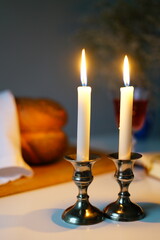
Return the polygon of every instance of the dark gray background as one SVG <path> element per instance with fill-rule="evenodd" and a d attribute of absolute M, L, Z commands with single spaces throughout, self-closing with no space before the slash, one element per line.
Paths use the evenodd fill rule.
<path fill-rule="evenodd" d="M 79 65 L 82 46 L 76 41 L 75 36 L 80 26 L 82 17 L 90 10 L 90 4 L 94 0 L 52 0 L 24 0 L 4 1 L 0 0 L 0 90 L 9 89 L 17 96 L 48 97 L 56 100 L 64 106 L 68 113 L 69 118 L 68 123 L 65 129 L 69 137 L 76 137 L 77 111 L 77 88 L 80 84 L 79 69 Z M 109 91 L 107 88 L 106 79 L 99 79 L 95 77 L 92 71 L 92 65 L 90 62 L 90 69 L 88 75 L 89 83 L 92 87 L 92 114 L 91 135 L 110 134 L 117 132 L 114 116 L 112 102 Z M 153 126 L 152 134 L 160 135 L 160 123 L 159 110 L 157 109 Z M 159 81 L 159 77 L 157 77 L 157 85 Z"/>

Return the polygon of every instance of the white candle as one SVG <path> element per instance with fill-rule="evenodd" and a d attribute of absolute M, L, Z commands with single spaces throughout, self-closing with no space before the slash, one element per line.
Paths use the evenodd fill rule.
<path fill-rule="evenodd" d="M 125 86 L 125 87 L 120 88 L 120 118 L 119 137 L 119 159 L 123 160 L 127 160 L 130 159 L 131 155 L 132 145 L 132 120 L 133 102 L 133 98 L 134 88 L 131 86 L 129 86 L 130 82 L 129 67 L 128 59 L 126 55 L 124 59 L 123 74 L 123 78 Z"/>
<path fill-rule="evenodd" d="M 89 156 L 90 136 L 90 126 L 91 98 L 91 87 L 87 86 L 87 82 L 86 65 L 85 55 L 85 51 L 83 48 L 82 52 L 81 65 L 81 78 L 82 86 L 80 86 L 77 88 L 78 92 L 78 115 L 77 134 L 77 161 L 85 161 L 89 160 Z"/>

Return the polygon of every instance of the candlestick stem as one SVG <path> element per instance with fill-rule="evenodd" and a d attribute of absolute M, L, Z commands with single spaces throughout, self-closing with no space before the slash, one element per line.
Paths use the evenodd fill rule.
<path fill-rule="evenodd" d="M 97 208 L 91 205 L 89 201 L 89 197 L 87 193 L 88 186 L 89 186 L 93 179 L 92 171 L 91 170 L 93 165 L 98 158 L 97 155 L 92 155 L 92 160 L 86 161 L 76 161 L 76 156 L 74 155 L 69 155 L 71 156 L 66 156 L 65 159 L 71 163 L 73 165 L 74 169 L 73 179 L 79 190 L 76 203 L 72 206 L 65 210 L 62 216 L 62 218 L 65 222 L 78 225 L 88 225 L 97 223 L 103 221 L 104 217 L 103 212 L 102 212 Z"/>
<path fill-rule="evenodd" d="M 137 159 L 141 157 L 141 155 L 137 153 L 132 153 L 131 156 L 131 160 L 122 160 L 118 159 L 118 155 L 119 154 L 115 153 L 109 156 L 113 161 L 115 163 L 116 167 L 115 177 L 120 187 L 120 191 L 118 195 L 118 199 L 114 202 L 108 205 L 104 210 L 105 216 L 113 220 L 120 221 L 133 221 L 141 219 L 144 217 L 144 213 L 141 207 L 134 203 L 130 201 L 130 194 L 128 190 L 130 184 L 134 178 L 133 169 L 134 164 Z"/>

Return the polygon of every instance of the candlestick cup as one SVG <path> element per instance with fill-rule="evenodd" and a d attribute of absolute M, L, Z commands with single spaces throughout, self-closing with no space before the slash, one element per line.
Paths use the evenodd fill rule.
<path fill-rule="evenodd" d="M 91 172 L 93 164 L 100 158 L 96 155 L 91 155 L 91 160 L 87 161 L 77 161 L 76 159 L 76 155 L 70 155 L 65 157 L 65 159 L 71 163 L 73 165 L 74 169 L 73 179 L 79 190 L 76 203 L 75 204 L 64 211 L 62 217 L 63 220 L 68 223 L 78 225 L 88 225 L 98 223 L 104 220 L 104 215 L 102 211 L 90 204 L 89 199 L 89 197 L 87 193 L 87 189 L 93 179 L 92 170 Z"/>
<path fill-rule="evenodd" d="M 132 153 L 131 155 L 131 159 L 129 160 L 124 160 L 118 159 L 118 153 L 114 153 L 108 156 L 115 164 L 116 168 L 115 177 L 120 186 L 120 191 L 118 195 L 118 199 L 114 202 L 108 205 L 104 210 L 105 217 L 118 221 L 135 221 L 143 218 L 144 217 L 144 213 L 142 208 L 138 205 L 130 201 L 130 194 L 128 191 L 129 186 L 132 181 L 134 177 L 133 171 L 133 167 L 136 160 L 142 157 L 143 156 L 137 153 Z"/>

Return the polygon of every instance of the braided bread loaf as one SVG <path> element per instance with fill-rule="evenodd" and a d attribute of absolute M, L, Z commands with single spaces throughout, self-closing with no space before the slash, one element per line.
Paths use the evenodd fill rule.
<path fill-rule="evenodd" d="M 52 100 L 46 99 L 19 98 L 16 98 L 17 109 L 19 121 L 21 135 L 22 153 L 25 161 L 29 164 L 41 164 L 50 163 L 56 160 L 62 156 L 66 148 L 67 144 L 67 138 L 65 134 L 62 129 L 65 124 L 66 124 L 67 120 L 67 116 L 66 112 L 61 105 Z"/>

